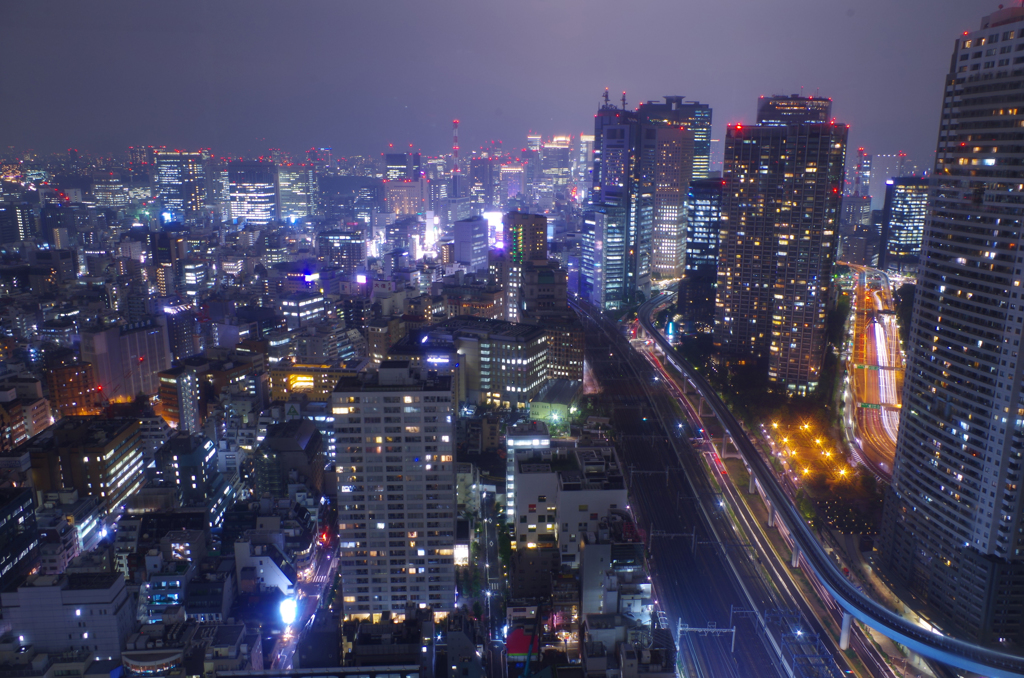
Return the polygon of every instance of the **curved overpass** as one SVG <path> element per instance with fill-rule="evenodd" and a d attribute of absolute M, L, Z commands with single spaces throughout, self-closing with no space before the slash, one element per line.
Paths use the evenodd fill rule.
<path fill-rule="evenodd" d="M 956 639 L 926 630 L 890 611 L 861 592 L 834 567 L 818 541 L 783 491 L 768 463 L 756 449 L 735 417 L 726 407 L 709 383 L 686 362 L 677 355 L 663 335 L 655 329 L 651 319 L 656 310 L 667 303 L 671 293 L 650 300 L 639 308 L 638 317 L 645 330 L 659 343 L 667 358 L 690 382 L 710 407 L 733 441 L 774 506 L 778 517 L 784 521 L 801 553 L 822 584 L 839 604 L 855 618 L 918 653 L 939 662 L 992 677 L 1024 676 L 1024 658 Z"/>

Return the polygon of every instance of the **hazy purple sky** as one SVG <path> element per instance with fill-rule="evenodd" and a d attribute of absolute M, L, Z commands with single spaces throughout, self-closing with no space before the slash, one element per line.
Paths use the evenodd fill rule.
<path fill-rule="evenodd" d="M 752 121 L 758 95 L 802 91 L 833 97 L 835 117 L 851 125 L 850 143 L 878 154 L 906 150 L 913 159 L 929 166 L 935 143 L 943 80 L 955 38 L 997 7 L 997 3 L 956 0 L 509 0 L 259 0 L 44 2 L 0 2 L 0 148 L 120 150 L 133 143 L 187 148 L 212 147 L 217 154 L 253 154 L 274 146 L 296 152 L 314 145 L 333 145 L 336 154 L 380 153 L 389 142 L 434 154 L 451 148 L 451 120 L 459 117 L 463 150 L 500 138 L 508 149 L 522 147 L 529 130 L 548 135 L 591 131 L 592 117 L 605 86 L 618 98 L 625 88 L 629 104 L 677 93 L 712 105 L 717 139 L 728 122 Z"/>

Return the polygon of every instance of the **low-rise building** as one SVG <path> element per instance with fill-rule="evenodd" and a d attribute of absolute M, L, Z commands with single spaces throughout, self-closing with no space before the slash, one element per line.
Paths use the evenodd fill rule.
<path fill-rule="evenodd" d="M 82 574 L 77 573 L 54 576 L 34 575 L 16 589 L 0 593 L 3 615 L 14 630 L 21 645 L 31 645 L 37 650 L 46 652 L 89 651 L 100 657 L 120 657 L 126 641 L 136 626 L 135 611 L 124 577 L 117 573 L 101 574 Z"/>

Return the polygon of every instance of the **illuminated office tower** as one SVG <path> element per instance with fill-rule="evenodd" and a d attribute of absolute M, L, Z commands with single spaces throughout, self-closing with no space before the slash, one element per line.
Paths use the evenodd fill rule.
<path fill-rule="evenodd" d="M 282 221 L 292 221 L 305 218 L 315 213 L 317 201 L 316 190 L 318 185 L 312 164 L 302 165 L 287 164 L 278 166 L 278 204 L 277 213 Z"/>
<path fill-rule="evenodd" d="M 385 201 L 389 212 L 400 215 L 410 215 L 423 214 L 427 210 L 429 195 L 429 181 L 423 178 L 418 179 L 403 179 L 389 180 L 384 182 Z"/>
<path fill-rule="evenodd" d="M 190 260 L 183 261 L 179 264 L 180 272 L 178 287 L 181 294 L 185 295 L 185 297 L 194 300 L 199 300 L 204 292 L 208 287 L 208 267 L 205 261 Z"/>
<path fill-rule="evenodd" d="M 872 177 L 872 172 L 873 156 L 867 153 L 863 147 L 858 147 L 858 152 L 857 163 L 854 167 L 854 176 L 853 195 L 869 196 Z"/>
<path fill-rule="evenodd" d="M 638 140 L 640 132 L 635 112 L 611 105 L 606 92 L 605 101 L 595 117 L 594 150 L 591 196 L 593 211 L 590 220 L 595 231 L 591 237 L 595 251 L 602 250 L 601 255 L 594 258 L 594 265 L 599 265 L 598 260 L 603 259 L 612 266 L 603 268 L 600 275 L 594 270 L 590 276 L 594 284 L 614 281 L 615 289 L 610 291 L 594 288 L 591 292 L 593 301 L 608 310 L 623 308 L 632 303 L 638 289 L 649 288 L 649 271 L 650 241 L 643 242 L 637 231 L 634 206 Z M 609 244 L 614 250 L 614 254 L 602 252 Z"/>
<path fill-rule="evenodd" d="M 516 323 L 520 321 L 520 297 L 523 269 L 527 262 L 547 262 L 547 216 L 513 212 L 504 216 L 504 232 L 506 247 L 509 253 L 509 262 L 505 283 L 506 308 L 505 321 Z"/>
<path fill-rule="evenodd" d="M 541 201 L 544 206 L 556 199 L 565 200 L 568 196 L 569 185 L 572 175 L 571 138 L 567 136 L 556 136 L 550 141 L 543 144 L 541 150 L 541 169 L 540 186 L 543 196 Z"/>
<path fill-rule="evenodd" d="M 708 178 L 710 169 L 712 110 L 708 105 L 693 101 L 686 101 L 680 96 L 665 97 L 666 103 L 653 104 L 655 112 L 657 108 L 668 109 L 669 113 L 663 117 L 666 124 L 681 124 L 693 133 L 693 143 L 692 178 L 696 180 Z M 646 106 L 653 106 L 650 102 Z M 655 117 L 652 111 L 651 117 Z"/>
<path fill-rule="evenodd" d="M 500 166 L 498 159 L 492 157 L 470 158 L 469 179 L 469 198 L 473 204 L 494 205 L 498 191 Z"/>
<path fill-rule="evenodd" d="M 639 231 L 643 234 L 650 233 L 652 273 L 663 278 L 677 278 L 681 276 L 685 249 L 686 201 L 692 174 L 694 154 L 694 133 L 686 127 L 686 118 L 679 113 L 683 97 L 667 97 L 665 103 L 647 102 L 639 107 L 637 113 L 641 129 L 639 148 L 638 196 L 635 202 Z"/>
<path fill-rule="evenodd" d="M 692 181 L 690 186 L 687 208 L 688 212 L 685 241 L 686 245 L 685 264 L 679 288 L 679 312 L 683 317 L 683 333 L 710 333 L 714 325 L 718 259 L 718 249 L 721 226 L 721 214 L 724 180 L 717 178 Z"/>
<path fill-rule="evenodd" d="M 892 578 L 925 600 L 943 624 L 942 631 L 987 644 L 1005 643 L 1019 648 L 1024 640 L 1024 515 L 1021 492 L 1024 438 L 1024 362 L 1019 355 L 1024 318 L 1020 235 L 1024 228 L 1024 208 L 1016 201 L 1024 175 L 1017 147 L 1004 142 L 1024 126 L 1024 108 L 1001 108 L 995 102 L 1024 87 L 1024 67 L 1012 65 L 1012 55 L 1024 42 L 1024 7 L 1005 8 L 983 17 L 980 29 L 957 37 L 944 86 L 937 150 L 908 343 L 908 357 L 892 483 L 884 507 L 878 563 Z"/>
<path fill-rule="evenodd" d="M 628 259 L 626 251 L 628 224 L 624 221 L 616 219 L 617 211 L 610 216 L 605 210 L 598 209 L 585 212 L 581 237 L 580 294 L 601 310 L 616 310 L 625 307 L 627 273 L 626 264 Z"/>
<path fill-rule="evenodd" d="M 625 237 L 624 283 L 620 294 L 603 296 L 616 308 L 628 305 L 636 299 L 649 297 L 652 273 L 667 277 L 679 277 L 683 263 L 687 191 L 693 175 L 697 131 L 709 133 L 710 110 L 706 105 L 683 102 L 683 97 L 669 96 L 662 102 L 645 102 L 634 111 L 626 110 L 624 95 L 622 108 L 612 106 L 607 96 L 595 119 L 593 180 L 591 200 L 596 212 L 603 214 L 605 225 L 613 233 L 621 230 Z"/>
<path fill-rule="evenodd" d="M 386 612 L 401 616 L 408 605 L 430 606 L 436 611 L 453 611 L 455 604 L 455 573 L 454 556 L 457 503 L 455 486 L 453 377 L 409 368 L 409 361 L 384 361 L 377 370 L 339 379 L 332 395 L 332 409 L 335 419 L 338 493 L 337 508 L 339 527 L 342 603 L 345 616 L 365 617 Z M 396 426 L 373 425 L 382 417 Z M 364 585 L 366 581 L 374 581 L 372 588 Z"/>
<path fill-rule="evenodd" d="M 422 175 L 422 170 L 421 157 L 419 153 L 389 153 L 385 155 L 385 179 L 390 180 L 412 180 L 419 179 Z"/>
<path fill-rule="evenodd" d="M 128 192 L 120 178 L 109 174 L 105 174 L 93 181 L 93 194 L 97 205 L 101 207 L 115 208 L 121 208 L 126 206 L 130 203 Z"/>
<path fill-rule="evenodd" d="M 202 211 L 206 192 L 206 179 L 203 153 L 195 152 L 158 150 L 155 155 L 157 191 L 162 204 L 164 222 L 188 220 L 193 218 Z"/>
<path fill-rule="evenodd" d="M 520 163 L 509 163 L 501 166 L 499 174 L 499 191 L 498 195 L 497 206 L 504 207 L 508 205 L 509 201 L 525 195 L 525 171 L 524 166 Z"/>
<path fill-rule="evenodd" d="M 575 183 L 575 199 L 578 204 L 587 204 L 590 199 L 590 190 L 592 182 L 592 170 L 594 143 L 594 134 L 583 134 L 578 137 L 578 145 L 573 158 L 573 179 Z"/>
<path fill-rule="evenodd" d="M 34 215 L 30 206 L 26 204 L 18 204 L 11 202 L 4 203 L 0 201 L 0 244 L 11 244 L 23 241 L 32 237 L 36 232 Z"/>
<path fill-rule="evenodd" d="M 453 232 L 455 261 L 463 265 L 468 272 L 475 273 L 482 271 L 486 272 L 488 265 L 488 221 L 482 216 L 479 215 L 455 222 Z"/>
<path fill-rule="evenodd" d="M 319 259 L 339 267 L 343 275 L 350 275 L 360 270 L 365 270 L 367 257 L 366 237 L 361 230 L 355 230 L 337 231 L 333 230 L 321 232 L 317 237 L 318 253 Z"/>
<path fill-rule="evenodd" d="M 908 266 L 914 266 L 919 262 L 926 219 L 929 185 L 929 179 L 914 177 L 897 177 L 887 181 L 885 199 L 882 216 L 882 228 L 878 267 L 884 270 L 889 268 L 901 271 Z"/>
<path fill-rule="evenodd" d="M 189 304 L 176 304 L 162 308 L 165 317 L 166 329 L 168 340 L 168 346 L 172 359 L 179 362 L 185 359 L 202 353 L 203 349 L 202 335 L 199 329 L 197 316 Z"/>
<path fill-rule="evenodd" d="M 794 394 L 807 394 L 815 389 L 824 355 L 827 307 L 836 242 L 848 127 L 831 122 L 831 100 L 793 96 L 760 99 L 757 125 L 730 125 L 727 129 L 722 215 L 717 280 L 715 346 L 731 362 L 742 363 L 767 359 L 768 380 Z"/>
<path fill-rule="evenodd" d="M 235 222 L 256 225 L 267 225 L 277 220 L 277 168 L 273 163 L 257 161 L 236 161 L 228 164 L 228 172 L 231 210 L 231 217 Z"/>

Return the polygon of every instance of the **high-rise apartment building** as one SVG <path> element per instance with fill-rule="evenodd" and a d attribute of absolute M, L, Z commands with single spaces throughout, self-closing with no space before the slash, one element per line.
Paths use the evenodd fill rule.
<path fill-rule="evenodd" d="M 505 215 L 503 219 L 505 244 L 509 257 L 504 284 L 506 301 L 506 311 L 505 320 L 509 322 L 518 322 L 520 317 L 520 290 L 522 283 L 523 268 L 527 262 L 543 262 L 547 260 L 547 216 L 512 212 Z"/>
<path fill-rule="evenodd" d="M 206 192 L 205 160 L 202 152 L 196 152 L 158 150 L 155 155 L 157 191 L 162 204 L 164 222 L 179 221 L 194 218 L 203 208 Z"/>
<path fill-rule="evenodd" d="M 928 203 L 929 179 L 917 177 L 896 177 L 886 181 L 886 192 L 882 218 L 882 227 L 878 266 L 882 269 L 892 268 L 901 271 L 908 266 L 915 266 L 920 259 Z"/>
<path fill-rule="evenodd" d="M 94 370 L 91 364 L 76 360 L 68 348 L 68 358 L 49 363 L 46 370 L 48 394 L 52 407 L 62 416 L 99 414 L 101 394 L 97 389 L 97 384 Z"/>
<path fill-rule="evenodd" d="M 892 483 L 883 514 L 879 564 L 898 582 L 909 587 L 935 610 L 944 631 L 984 643 L 1024 643 L 1024 516 L 1021 491 L 1024 439 L 1024 363 L 1019 354 L 1024 315 L 1020 235 L 1024 227 L 1024 209 L 1016 202 L 1017 188 L 1024 178 L 1015 146 L 1007 143 L 1024 124 L 1024 108 L 1002 103 L 1024 84 L 1024 66 L 1014 65 L 1012 53 L 1024 46 L 1024 8 L 1014 6 L 983 17 L 980 29 L 957 37 L 945 82 L 935 165 L 908 345 L 908 360 Z"/>
<path fill-rule="evenodd" d="M 333 394 L 332 407 L 335 418 L 339 489 L 338 508 L 341 583 L 344 614 L 363 618 L 387 611 L 401 616 L 408 605 L 429 606 L 438 611 L 451 611 L 455 605 L 455 527 L 457 507 L 453 420 L 456 415 L 451 376 L 439 376 L 426 370 L 418 373 L 405 361 L 384 361 L 378 369 L 340 380 Z"/>
<path fill-rule="evenodd" d="M 165 420 L 171 427 L 190 434 L 198 434 L 202 432 L 203 423 L 206 417 L 206 406 L 203 393 L 203 383 L 198 371 L 191 365 L 183 365 L 160 372 L 158 376 L 160 381 L 159 392 L 160 412 Z"/>
<path fill-rule="evenodd" d="M 278 199 L 277 192 L 277 168 L 273 163 L 258 161 L 236 161 L 228 163 L 228 173 L 231 213 L 231 218 L 237 222 L 255 225 L 266 225 L 274 222 L 278 219 L 277 208 Z"/>
<path fill-rule="evenodd" d="M 715 346 L 724 355 L 735 361 L 767 359 L 769 381 L 791 393 L 805 394 L 816 388 L 825 347 L 826 318 L 833 262 L 838 242 L 838 223 L 848 127 L 831 122 L 831 100 L 795 96 L 762 98 L 758 107 L 758 124 L 751 126 L 739 124 L 728 126 L 725 150 L 725 180 L 717 278 Z"/>

